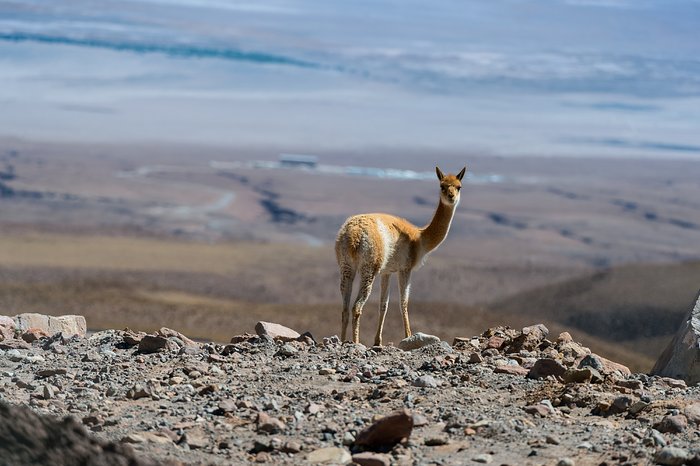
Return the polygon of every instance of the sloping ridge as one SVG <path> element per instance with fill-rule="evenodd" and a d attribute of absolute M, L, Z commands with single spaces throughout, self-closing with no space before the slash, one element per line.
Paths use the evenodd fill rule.
<path fill-rule="evenodd" d="M 638 353 L 653 363 L 672 338 L 687 313 L 687 306 L 696 294 L 700 280 L 700 260 L 675 264 L 638 264 L 615 267 L 574 279 L 527 291 L 487 305 L 491 310 L 510 314 L 525 313 L 534 320 L 556 323 L 571 331 L 575 330 L 621 346 Z"/>

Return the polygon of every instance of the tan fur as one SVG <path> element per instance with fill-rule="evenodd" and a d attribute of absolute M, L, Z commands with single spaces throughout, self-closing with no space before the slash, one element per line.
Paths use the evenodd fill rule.
<path fill-rule="evenodd" d="M 358 294 L 352 307 L 353 313 L 353 341 L 359 344 L 359 323 L 363 308 L 369 296 L 375 278 L 381 274 L 380 320 L 375 338 L 375 345 L 381 345 L 384 321 L 388 307 L 389 293 L 388 289 L 390 274 L 398 272 L 401 297 L 401 307 L 406 337 L 411 335 L 410 325 L 408 317 L 408 301 L 411 271 L 422 263 L 428 253 L 438 247 L 447 235 L 454 213 L 460 197 L 459 192 L 466 167 L 457 175 L 444 175 L 436 166 L 436 172 L 441 186 L 440 201 L 431 222 L 423 228 L 419 228 L 402 218 L 382 213 L 361 214 L 348 218 L 339 231 L 336 239 L 335 250 L 341 274 L 341 292 L 343 299 L 341 338 L 345 341 L 349 318 L 352 287 L 355 275 L 360 272 L 360 284 Z"/>

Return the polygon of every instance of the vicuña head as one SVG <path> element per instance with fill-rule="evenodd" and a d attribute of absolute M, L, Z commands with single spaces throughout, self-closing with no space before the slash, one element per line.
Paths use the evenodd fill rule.
<path fill-rule="evenodd" d="M 379 322 L 374 344 L 381 345 L 383 327 L 388 307 L 390 275 L 398 271 L 401 306 L 406 337 L 411 336 L 408 312 L 408 304 L 411 272 L 416 266 L 420 265 L 427 254 L 439 246 L 445 238 L 449 230 L 455 209 L 460 199 L 461 182 L 466 170 L 466 166 L 456 175 L 450 174 L 446 175 L 436 166 L 436 173 L 440 183 L 440 198 L 434 215 L 430 223 L 423 228 L 419 228 L 402 218 L 382 213 L 362 214 L 348 218 L 338 232 L 335 248 L 341 276 L 340 286 L 343 302 L 341 338 L 345 341 L 350 312 L 352 287 L 355 276 L 359 271 L 360 279 L 359 291 L 352 307 L 352 319 L 353 342 L 359 343 L 359 324 L 363 308 L 370 294 L 375 278 L 381 275 L 381 293 L 379 315 Z"/>

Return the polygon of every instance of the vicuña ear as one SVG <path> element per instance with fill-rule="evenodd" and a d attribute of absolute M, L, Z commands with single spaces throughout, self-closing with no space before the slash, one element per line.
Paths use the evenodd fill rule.
<path fill-rule="evenodd" d="M 457 179 L 461 181 L 466 172 L 467 167 L 465 166 L 456 176 Z"/>
<path fill-rule="evenodd" d="M 444 175 L 442 171 L 436 165 L 436 173 L 439 180 L 442 181 L 444 177 Z"/>

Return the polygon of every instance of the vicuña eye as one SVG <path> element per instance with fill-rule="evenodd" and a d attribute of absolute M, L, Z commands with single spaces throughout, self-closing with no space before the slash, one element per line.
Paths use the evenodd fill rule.
<path fill-rule="evenodd" d="M 461 190 L 461 186 L 457 186 L 459 187 L 456 187 L 457 191 L 460 191 Z"/>

